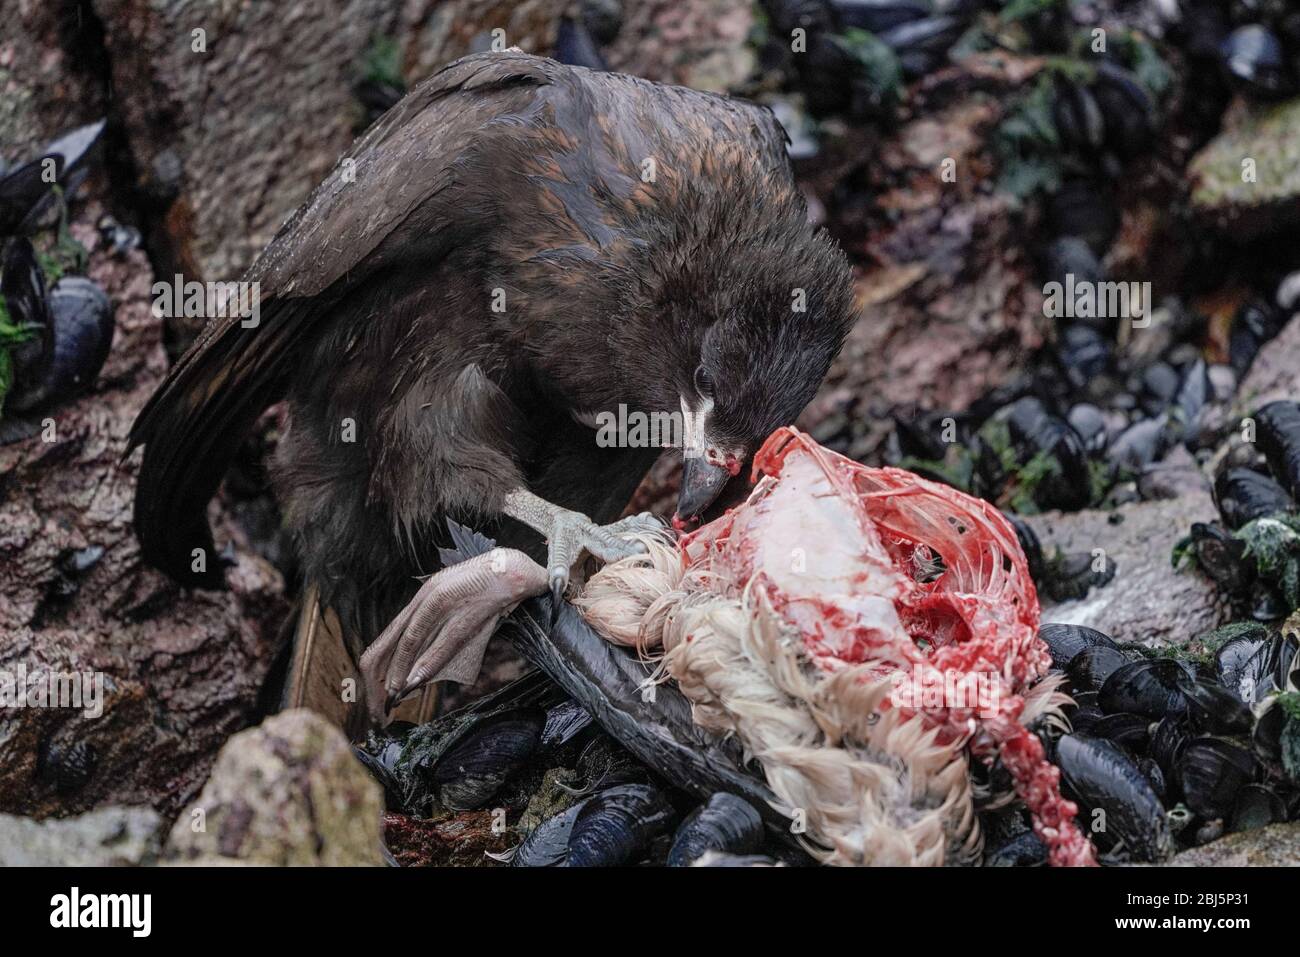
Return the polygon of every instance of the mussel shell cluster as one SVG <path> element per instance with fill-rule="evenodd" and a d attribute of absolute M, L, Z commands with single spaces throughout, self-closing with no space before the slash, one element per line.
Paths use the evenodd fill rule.
<path fill-rule="evenodd" d="M 758 810 L 739 796 L 719 791 L 699 806 L 688 796 L 664 786 L 591 721 L 590 716 L 540 673 L 532 673 L 462 709 L 420 726 L 397 724 L 370 734 L 355 754 L 383 787 L 388 810 L 421 819 L 487 808 L 504 809 L 518 820 L 519 844 L 504 858 L 517 867 L 558 866 L 573 867 L 630 865 L 647 861 L 672 866 L 753 866 L 775 862 L 762 854 L 767 831 Z M 539 819 L 528 815 L 533 806 L 560 808 Z M 554 784 L 557 771 L 578 786 Z"/>
<path fill-rule="evenodd" d="M 60 200 L 53 187 L 58 186 L 66 198 L 85 175 L 105 125 L 103 121 L 71 131 L 47 146 L 38 157 L 0 174 L 0 295 L 7 327 L 17 330 L 16 340 L 0 346 L 8 350 L 4 360 L 10 379 L 8 390 L 0 396 L 0 410 L 11 415 L 38 412 L 90 389 L 109 353 L 115 326 L 113 307 L 105 291 L 90 279 L 66 274 L 49 283 L 28 233 L 45 229 L 48 213 Z"/>
<path fill-rule="evenodd" d="M 1148 649 L 1120 645 L 1096 629 L 1064 624 L 1044 624 L 1039 633 L 1052 655 L 1053 669 L 1067 674 L 1072 699 L 1069 733 L 1046 732 L 1053 758 L 1061 772 L 1064 793 L 1078 804 L 1081 825 L 1109 861 L 1160 861 L 1179 848 L 1197 844 L 1223 833 L 1292 820 L 1300 813 L 1300 720 L 1288 703 L 1300 687 L 1300 636 L 1286 627 L 1281 632 L 1250 622 L 1228 626 L 1199 639 L 1208 652 L 1200 659 L 1157 656 Z M 988 849 L 987 864 L 1036 864 L 1042 861 L 1030 836 L 1017 832 Z"/>
<path fill-rule="evenodd" d="M 115 328 L 114 311 L 108 295 L 95 282 L 80 276 L 62 276 L 47 290 L 44 275 L 31 243 L 22 237 L 9 241 L 0 273 L 0 291 L 10 323 L 28 331 L 29 338 L 12 348 L 13 382 L 3 399 L 3 410 L 13 413 L 36 412 L 84 392 L 92 386 L 109 353 Z"/>
<path fill-rule="evenodd" d="M 980 4 L 965 0 L 763 0 L 769 26 L 768 41 L 759 56 L 764 72 L 782 71 L 793 76 L 811 111 L 818 116 L 837 114 L 860 120 L 880 116 L 891 104 L 889 85 L 927 75 L 945 62 L 949 51 L 969 26 Z M 795 55 L 790 47 L 797 31 L 801 31 L 807 47 Z"/>
<path fill-rule="evenodd" d="M 1226 457 L 1212 487 L 1221 522 L 1194 523 L 1184 544 L 1198 566 L 1241 610 L 1262 621 L 1279 620 L 1300 606 L 1300 512 L 1295 494 L 1300 490 L 1300 403 L 1278 399 L 1259 408 L 1253 416 L 1257 441 L 1238 446 L 1239 458 Z"/>
<path fill-rule="evenodd" d="M 102 120 L 73 130 L 47 145 L 37 157 L 0 173 L 0 238 L 29 232 L 50 208 L 52 187 L 57 184 L 66 192 L 71 192 L 86 172 L 88 162 L 99 142 L 106 123 Z"/>

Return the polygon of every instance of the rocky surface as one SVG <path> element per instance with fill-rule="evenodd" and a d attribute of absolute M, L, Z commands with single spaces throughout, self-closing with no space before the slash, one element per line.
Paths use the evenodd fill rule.
<path fill-rule="evenodd" d="M 39 821 L 0 813 L 0 867 L 63 866 L 119 866 L 152 864 L 156 861 L 161 849 L 164 832 L 163 820 L 155 811 L 145 808 L 104 807 L 76 817 Z"/>
<path fill-rule="evenodd" d="M 1248 866 L 1289 867 L 1300 866 L 1300 823 L 1286 823 L 1232 834 L 1209 844 L 1182 852 L 1167 862 L 1165 866 L 1188 867 L 1235 867 Z"/>
<path fill-rule="evenodd" d="M 289 866 L 316 865 L 339 866 L 381 865 L 383 861 L 380 820 L 383 809 L 381 788 L 355 758 L 344 734 L 315 713 L 299 709 L 276 714 L 258 727 L 237 734 L 222 748 L 210 778 L 196 802 L 178 817 L 167 841 L 166 857 L 173 862 L 196 864 L 231 863 Z"/>
<path fill-rule="evenodd" d="M 406 0 L 400 14 L 398 32 L 403 61 L 403 72 L 409 82 L 417 81 L 445 63 L 472 52 L 490 48 L 493 30 L 504 30 L 503 42 L 509 46 L 517 46 L 526 52 L 546 54 L 553 48 L 558 17 L 573 7 L 571 0 Z"/>
<path fill-rule="evenodd" d="M 0 0 L 0 21 L 5 27 L 0 39 L 0 153 L 6 161 L 30 157 L 51 135 L 97 120 L 105 110 L 105 94 L 98 79 L 93 54 L 93 38 L 77 29 L 75 4 L 45 0 Z"/>
<path fill-rule="evenodd" d="M 1067 552 L 1088 552 L 1103 548 L 1107 560 L 1115 563 L 1116 575 L 1107 586 L 1092 589 L 1083 600 L 1043 605 L 1042 621 L 1085 625 L 1105 632 L 1119 642 L 1136 641 L 1155 646 L 1186 644 L 1197 635 L 1225 622 L 1230 610 L 1208 578 L 1191 569 L 1174 569 L 1170 558 L 1175 545 L 1187 532 L 1193 522 L 1214 520 L 1218 513 L 1208 494 L 1198 491 L 1173 500 L 1132 503 L 1112 511 L 1054 512 L 1026 519 L 1040 538 L 1047 554 L 1055 546 Z"/>
<path fill-rule="evenodd" d="M 1268 402 L 1278 399 L 1296 399 L 1300 394 L 1300 314 L 1292 318 L 1275 339 L 1265 345 L 1241 383 L 1235 402 L 1243 414 L 1248 414 Z"/>
<path fill-rule="evenodd" d="M 107 290 L 116 308 L 117 330 L 109 358 L 89 395 L 41 413 L 29 424 L 37 431 L 24 440 L 0 446 L 0 657 L 0 679 L 54 672 L 91 675 L 84 688 L 103 687 L 101 707 L 0 707 L 0 810 L 39 816 L 74 812 L 106 803 L 148 804 L 173 813 L 198 790 L 222 741 L 251 720 L 285 609 L 281 575 L 243 547 L 233 549 L 228 592 L 186 592 L 142 562 L 130 521 L 138 457 L 122 462 L 129 426 L 165 371 L 161 323 L 151 312 L 151 273 L 141 251 L 117 255 L 101 249 L 93 224 L 103 209 L 93 202 L 81 208 L 71 232 L 91 251 L 89 275 Z M 224 514 L 216 510 L 218 540 L 233 537 Z"/>
<path fill-rule="evenodd" d="M 633 0 L 625 4 L 625 20 L 623 28 L 607 53 L 611 68 L 662 82 L 676 83 L 714 92 L 729 92 L 744 82 L 756 65 L 755 54 L 746 41 L 754 22 L 753 5 L 746 0 Z"/>
<path fill-rule="evenodd" d="M 156 262 L 164 276 L 177 269 L 193 280 L 236 279 L 350 144 L 361 109 L 351 91 L 373 39 L 395 29 L 396 6 L 384 0 L 306 0 L 300 3 L 231 3 L 195 5 L 184 0 L 93 0 L 94 10 L 101 22 L 116 96 L 112 103 L 126 131 L 141 191 L 155 203 L 158 229 L 151 246 L 168 260 Z"/>
<path fill-rule="evenodd" d="M 1194 157 L 1188 167 L 1192 208 L 1222 228 L 1233 230 L 1237 239 L 1247 239 L 1300 224 L 1300 98 L 1280 104 L 1249 106 L 1241 100 L 1224 116 L 1224 130 Z M 1243 172 L 1244 161 L 1254 162 L 1253 180 Z"/>

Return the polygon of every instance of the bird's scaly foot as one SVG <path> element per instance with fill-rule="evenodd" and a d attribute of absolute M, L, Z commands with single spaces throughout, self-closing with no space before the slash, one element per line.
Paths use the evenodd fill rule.
<path fill-rule="evenodd" d="M 599 525 L 583 514 L 558 507 L 525 490 L 517 490 L 506 496 L 504 512 L 545 535 L 548 542 L 547 573 L 552 601 L 552 626 L 559 611 L 564 593 L 568 585 L 572 568 L 586 552 L 607 563 L 644 553 L 646 549 L 642 543 L 627 537 L 663 527 L 658 519 L 647 512 L 627 517 L 605 526 Z"/>

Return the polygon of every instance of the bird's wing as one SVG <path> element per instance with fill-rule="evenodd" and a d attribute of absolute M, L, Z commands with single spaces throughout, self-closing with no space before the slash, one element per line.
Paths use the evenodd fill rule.
<path fill-rule="evenodd" d="M 206 517 L 206 504 L 215 492 L 228 463 L 259 413 L 281 397 L 304 337 L 343 295 L 395 263 L 414 263 L 431 272 L 451 248 L 473 240 L 477 225 L 467 213 L 462 190 L 472 175 L 460 162 L 485 126 L 526 122 L 535 108 L 535 91 L 558 80 L 566 68 L 549 60 L 503 52 L 463 58 L 430 77 L 385 115 L 354 147 L 278 233 L 244 280 L 258 283 L 259 316 L 254 328 L 240 315 L 212 319 L 145 406 L 133 425 L 129 447 L 147 445 L 137 485 L 135 525 L 145 559 L 183 583 L 204 587 L 223 586 Z M 195 549 L 203 549 L 203 563 L 195 563 Z"/>

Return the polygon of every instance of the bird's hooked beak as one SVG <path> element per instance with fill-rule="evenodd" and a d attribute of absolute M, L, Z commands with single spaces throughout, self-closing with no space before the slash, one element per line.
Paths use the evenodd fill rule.
<path fill-rule="evenodd" d="M 706 400 L 698 409 L 692 407 L 683 399 L 683 470 L 674 524 L 688 522 L 696 518 L 715 501 L 729 480 L 739 472 L 744 457 L 743 450 L 722 450 L 708 441 L 706 434 L 706 423 L 712 403 Z"/>

